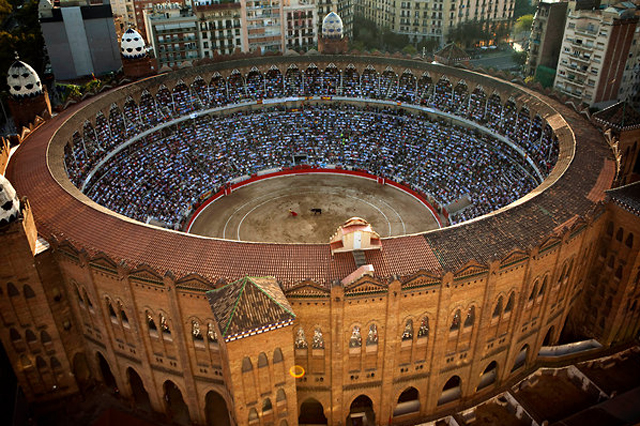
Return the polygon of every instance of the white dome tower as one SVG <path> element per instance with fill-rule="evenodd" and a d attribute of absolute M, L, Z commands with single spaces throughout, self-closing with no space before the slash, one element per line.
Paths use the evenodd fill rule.
<path fill-rule="evenodd" d="M 15 61 L 9 68 L 7 72 L 7 83 L 11 96 L 6 99 L 16 128 L 20 131 L 24 127 L 28 127 L 33 123 L 39 119 L 47 119 L 51 117 L 51 106 L 47 92 L 35 70 L 29 65 L 21 61 L 16 53 Z"/>
<path fill-rule="evenodd" d="M 128 59 L 136 59 L 141 58 L 147 55 L 147 49 L 143 38 L 134 28 L 128 28 L 122 36 L 120 45 L 123 58 Z"/>
<path fill-rule="evenodd" d="M 33 97 L 42 94 L 43 92 L 42 84 L 39 76 L 31 66 L 21 61 L 20 62 L 16 56 L 16 61 L 11 65 L 7 73 L 7 84 L 9 87 L 10 94 L 15 98 Z"/>
<path fill-rule="evenodd" d="M 343 22 L 339 15 L 335 12 L 331 12 L 324 17 L 322 24 L 322 37 L 329 39 L 339 39 L 343 38 L 343 33 L 344 29 Z"/>
<path fill-rule="evenodd" d="M 3 227 L 17 219 L 20 213 L 20 203 L 15 190 L 9 181 L 4 176 L 0 174 L 0 227 Z"/>

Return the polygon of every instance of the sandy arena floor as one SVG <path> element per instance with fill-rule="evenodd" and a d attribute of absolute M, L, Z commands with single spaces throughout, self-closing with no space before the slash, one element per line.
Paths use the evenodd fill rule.
<path fill-rule="evenodd" d="M 265 180 L 246 186 L 211 204 L 201 212 L 191 228 L 191 233 L 234 240 L 288 243 L 327 243 L 338 227 L 351 217 L 358 216 L 367 220 L 382 237 L 410 234 L 437 228 L 438 224 L 430 211 L 413 197 L 387 185 L 383 186 L 367 179 L 342 175 L 315 174 L 287 176 Z M 322 208 L 322 215 L 313 215 L 311 208 Z M 299 214 L 296 218 L 289 215 L 289 209 Z"/>

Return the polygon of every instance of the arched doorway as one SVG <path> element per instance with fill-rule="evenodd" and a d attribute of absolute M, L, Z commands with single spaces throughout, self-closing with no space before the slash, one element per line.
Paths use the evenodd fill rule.
<path fill-rule="evenodd" d="M 460 398 L 462 393 L 461 390 L 461 380 L 459 376 L 453 376 L 446 382 L 444 386 L 440 397 L 438 401 L 438 405 L 442 405 L 456 400 Z"/>
<path fill-rule="evenodd" d="M 394 417 L 412 413 L 416 413 L 420 411 L 419 393 L 417 389 L 413 387 L 409 387 L 409 388 L 402 392 L 398 399 L 396 407 L 393 413 Z"/>
<path fill-rule="evenodd" d="M 112 373 L 110 367 L 108 363 L 102 354 L 98 352 L 96 355 L 104 384 L 110 389 L 117 390 L 117 386 L 115 378 Z"/>
<path fill-rule="evenodd" d="M 516 357 L 513 368 L 512 367 L 512 372 L 522 367 L 526 362 L 529 348 L 529 344 L 525 344 L 522 348 L 518 355 Z"/>
<path fill-rule="evenodd" d="M 551 326 L 545 336 L 542 346 L 550 346 L 553 338 L 554 332 L 554 326 Z"/>
<path fill-rule="evenodd" d="M 152 412 L 152 409 L 149 396 L 140 377 L 135 370 L 130 367 L 127 370 L 127 375 L 131 390 L 132 396 L 135 402 L 136 407 L 144 411 L 148 412 Z"/>
<path fill-rule="evenodd" d="M 313 398 L 309 398 L 303 402 L 300 409 L 299 420 L 299 426 L 308 425 L 327 425 L 328 422 L 326 417 L 324 414 L 324 410 L 322 404 Z"/>
<path fill-rule="evenodd" d="M 480 390 L 494 383 L 497 377 L 497 365 L 496 361 L 492 361 L 485 369 L 480 378 L 480 380 L 476 390 Z"/>
<path fill-rule="evenodd" d="M 92 383 L 92 376 L 91 371 L 89 367 L 87 359 L 84 353 L 80 352 L 75 355 L 73 359 L 73 373 L 77 384 L 81 392 L 85 392 L 91 387 Z"/>
<path fill-rule="evenodd" d="M 231 422 L 229 416 L 229 412 L 224 398 L 215 391 L 211 391 L 206 394 L 205 408 L 206 424 L 209 426 L 230 426 Z"/>
<path fill-rule="evenodd" d="M 351 404 L 350 409 L 350 413 L 347 419 L 347 425 L 352 426 L 366 426 L 375 424 L 375 414 L 373 410 L 373 404 L 371 399 L 365 395 L 359 395 Z"/>
<path fill-rule="evenodd" d="M 188 408 L 185 403 L 180 390 L 173 382 L 168 380 L 164 384 L 164 398 L 167 409 L 167 414 L 171 421 L 179 424 L 186 425 L 190 425 L 190 418 Z"/>

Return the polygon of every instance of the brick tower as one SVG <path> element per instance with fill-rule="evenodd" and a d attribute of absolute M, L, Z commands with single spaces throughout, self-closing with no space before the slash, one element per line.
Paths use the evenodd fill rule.
<path fill-rule="evenodd" d="M 2 267 L 0 271 L 1 292 L 0 303 L 0 338 L 15 372 L 20 386 L 28 399 L 52 400 L 78 392 L 76 380 L 69 372 L 74 370 L 70 361 L 74 354 L 80 353 L 82 349 L 66 297 L 61 274 L 46 241 L 39 239 L 29 204 L 25 198 L 20 202 L 13 187 L 4 176 L 0 174 L 0 230 Z"/>

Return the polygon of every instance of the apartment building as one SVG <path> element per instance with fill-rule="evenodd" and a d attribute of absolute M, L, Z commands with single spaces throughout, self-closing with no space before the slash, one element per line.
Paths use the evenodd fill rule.
<path fill-rule="evenodd" d="M 286 49 L 298 49 L 307 50 L 316 46 L 318 42 L 318 24 L 317 26 L 318 16 L 317 9 L 314 0 L 284 0 L 283 5 L 283 15 L 285 24 L 284 41 Z"/>
<path fill-rule="evenodd" d="M 496 31 L 499 26 L 509 25 L 513 15 L 515 0 L 413 0 L 401 1 L 379 0 L 360 0 L 355 10 L 360 15 L 375 22 L 379 27 L 388 28 L 396 33 L 407 35 L 411 42 L 418 42 L 429 38 L 436 39 L 442 44 L 446 41 L 448 34 L 457 26 L 463 23 L 473 21 L 482 23 L 488 31 Z"/>
<path fill-rule="evenodd" d="M 562 44 L 562 38 L 564 29 L 568 3 L 566 0 L 541 0 L 538 4 L 534 18 L 530 36 L 529 53 L 525 71 L 527 75 L 534 75 L 538 66 L 542 66 L 554 69 L 556 68 Z"/>
<path fill-rule="evenodd" d="M 633 55 L 632 45 L 638 41 L 634 38 L 638 21 L 635 4 L 626 2 L 594 10 L 574 10 L 571 4 L 569 7 L 559 61 L 554 83 L 556 89 L 580 102 L 597 107 L 606 106 L 616 101 L 632 82 L 623 82 L 623 74 L 628 62 L 630 51 Z"/>
<path fill-rule="evenodd" d="M 240 1 L 224 3 L 217 3 L 210 0 L 195 0 L 193 4 L 194 14 L 197 15 L 200 34 L 200 58 L 209 58 L 213 57 L 215 53 L 222 54 L 231 54 L 238 48 L 242 51 L 246 51 L 246 46 L 243 42 L 241 21 L 242 14 Z"/>
<path fill-rule="evenodd" d="M 168 3 L 160 5 L 156 5 L 153 9 L 144 9 L 143 14 L 145 21 L 145 30 L 157 58 L 160 67 L 165 66 L 174 67 L 186 61 L 192 61 L 200 58 L 200 38 L 198 17 L 191 9 L 177 3 Z"/>

